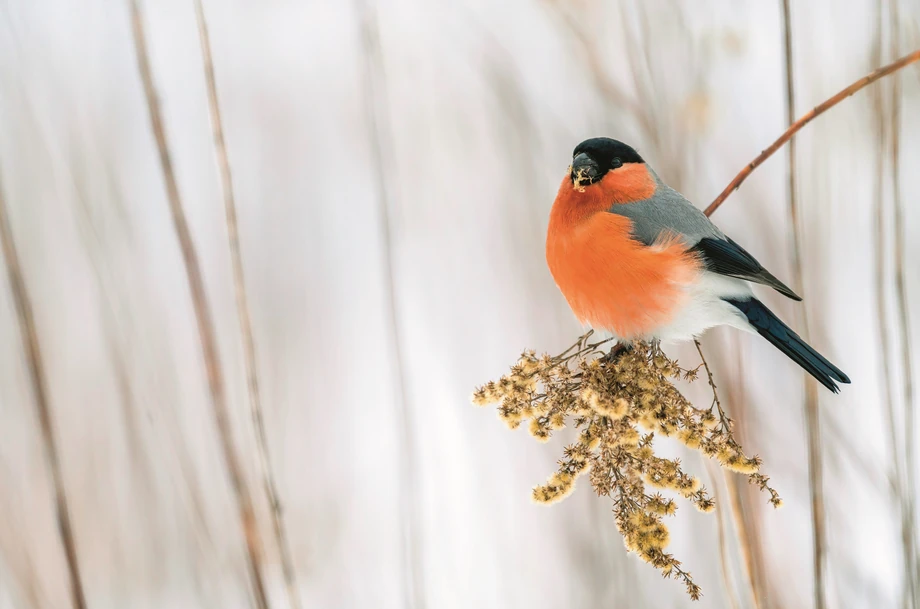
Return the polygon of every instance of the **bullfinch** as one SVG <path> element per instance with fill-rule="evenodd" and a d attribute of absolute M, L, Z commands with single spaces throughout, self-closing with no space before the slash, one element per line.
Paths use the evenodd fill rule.
<path fill-rule="evenodd" d="M 618 340 L 677 341 L 694 339 L 709 328 L 723 324 L 761 335 L 830 390 L 838 393 L 837 382 L 850 383 L 848 377 L 795 333 L 752 294 L 751 283 L 763 284 L 798 302 L 801 298 L 763 267 L 757 260 L 720 230 L 686 198 L 663 182 L 631 146 L 610 138 L 592 138 L 580 143 L 574 150 L 571 168 L 563 180 L 551 211 L 546 244 L 546 259 L 553 277 L 577 318 L 584 324 L 609 332 Z"/>

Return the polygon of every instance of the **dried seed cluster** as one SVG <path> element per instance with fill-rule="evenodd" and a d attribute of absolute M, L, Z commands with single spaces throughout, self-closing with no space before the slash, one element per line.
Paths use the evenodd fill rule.
<path fill-rule="evenodd" d="M 586 169 L 582 168 L 576 171 L 575 175 L 572 176 L 573 183 L 573 187 L 580 192 L 585 192 L 586 185 L 590 184 L 590 178 L 587 174 Z M 572 168 L 570 165 L 567 172 L 572 175 Z"/>
<path fill-rule="evenodd" d="M 749 476 L 748 480 L 770 495 L 769 501 L 777 508 L 783 503 L 760 470 L 760 458 L 746 456 L 732 435 L 732 422 L 723 411 L 710 376 L 714 402 L 706 409 L 695 408 L 670 382 L 675 379 L 695 380 L 703 364 L 694 369 L 683 369 L 661 351 L 657 344 L 635 343 L 625 348 L 619 345 L 606 354 L 601 348 L 607 341 L 590 342 L 591 331 L 560 355 L 537 357 L 533 351 L 525 352 L 508 374 L 475 390 L 472 403 L 482 406 L 498 403 L 498 416 L 513 430 L 526 422 L 530 434 L 542 443 L 549 440 L 553 432 L 570 424 L 580 431 L 575 443 L 565 448 L 557 470 L 546 483 L 533 488 L 533 499 L 539 503 L 552 504 L 572 494 L 577 478 L 586 473 L 597 494 L 613 498 L 615 519 L 627 548 L 660 570 L 664 576 L 680 578 L 694 601 L 702 592 L 676 558 L 664 551 L 670 537 L 662 518 L 676 513 L 676 502 L 658 492 L 665 491 L 688 500 L 702 512 L 711 512 L 716 505 L 698 479 L 682 470 L 680 460 L 656 457 L 653 446 L 655 434 L 673 437 L 692 449 L 717 460 L 724 468 Z"/>

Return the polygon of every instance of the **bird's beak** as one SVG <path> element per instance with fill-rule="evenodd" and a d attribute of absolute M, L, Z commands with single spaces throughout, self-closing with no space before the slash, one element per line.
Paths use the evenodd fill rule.
<path fill-rule="evenodd" d="M 581 187 L 593 183 L 598 179 L 599 169 L 597 162 L 585 153 L 580 153 L 573 158 L 571 173 L 571 178 L 575 187 Z"/>

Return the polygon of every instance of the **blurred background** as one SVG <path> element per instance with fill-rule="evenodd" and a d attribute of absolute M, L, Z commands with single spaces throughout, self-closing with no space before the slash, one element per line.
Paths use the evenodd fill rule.
<path fill-rule="evenodd" d="M 803 372 L 760 338 L 718 329 L 703 338 L 726 407 L 786 503 L 778 512 L 741 477 L 726 479 L 689 453 L 683 462 L 717 493 L 718 512 L 704 515 L 685 505 L 670 522 L 673 551 L 703 588 L 704 599 L 693 605 L 680 586 L 625 552 L 608 500 L 597 498 L 584 481 L 569 500 L 550 508 L 531 503 L 529 490 L 553 472 L 566 438 L 541 445 L 468 402 L 473 387 L 502 374 L 524 348 L 558 353 L 582 333 L 545 267 L 543 251 L 548 212 L 577 142 L 602 134 L 632 143 L 666 181 L 703 207 L 796 117 L 871 70 L 920 47 L 920 2 L 909 0 L 827 0 L 773 2 L 635 0 L 262 2 L 204 1 L 232 176 L 265 433 L 286 535 L 278 547 L 250 408 L 246 358 L 194 1 L 141 2 L 140 18 L 181 202 L 200 264 L 238 468 L 256 512 L 246 534 L 264 549 L 256 560 L 270 608 L 373 608 L 917 607 L 919 598 L 915 433 L 920 351 L 920 70 L 914 65 L 860 92 L 811 124 L 797 138 L 792 204 L 788 148 L 759 168 L 712 218 L 781 279 L 804 284 L 802 305 L 761 289 L 760 297 L 854 379 L 839 396 L 806 393 Z M 0 0 L 0 202 L 7 218 L 6 271 L 17 264 L 31 305 L 40 361 L 31 360 L 8 272 L 0 283 L 0 608 L 9 608 L 100 608 L 259 607 L 238 505 L 216 421 L 192 298 L 139 69 L 129 1 Z M 292 605 L 282 566 L 287 545 L 297 603 Z M 58 497 L 65 497 L 72 531 L 61 536 Z M 698 363 L 693 345 L 670 349 L 683 362 Z M 709 390 L 700 382 L 688 394 L 706 404 Z M 61 475 L 52 477 L 51 448 L 56 450 Z M 35 391 L 36 366 L 48 392 Z M 42 405 L 53 433 L 42 433 Z M 76 569 L 83 591 L 71 591 Z"/>

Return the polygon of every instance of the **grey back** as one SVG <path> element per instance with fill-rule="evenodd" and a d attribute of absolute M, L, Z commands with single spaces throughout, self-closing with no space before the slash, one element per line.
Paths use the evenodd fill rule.
<path fill-rule="evenodd" d="M 662 233 L 670 233 L 683 239 L 687 246 L 692 246 L 707 237 L 725 240 L 725 235 L 696 207 L 678 192 L 665 184 L 649 166 L 649 171 L 657 182 L 656 192 L 651 198 L 626 204 L 615 204 L 608 211 L 628 218 L 632 221 L 635 238 L 649 246 L 661 237 Z"/>

